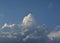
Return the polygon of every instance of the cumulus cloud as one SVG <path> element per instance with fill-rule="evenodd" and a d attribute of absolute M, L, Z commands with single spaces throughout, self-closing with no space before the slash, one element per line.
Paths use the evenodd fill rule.
<path fill-rule="evenodd" d="M 34 31 L 31 33 L 25 36 L 27 37 L 23 38 L 23 41 L 27 41 L 29 39 L 40 39 L 42 37 L 41 34 L 40 35 L 36 29 L 35 31 Z"/>
<path fill-rule="evenodd" d="M 0 38 L 14 38 L 16 36 L 12 37 L 14 36 L 9 32 L 0 32 Z"/>
<path fill-rule="evenodd" d="M 25 32 L 30 31 L 27 29 L 24 30 L 20 32 L 21 35 L 25 35 Z"/>
<path fill-rule="evenodd" d="M 17 25 L 18 24 L 9 24 L 5 23 L 2 27 L 1 31 L 0 32 L 0 38 L 16 38 L 18 36 L 16 35 L 20 35 L 24 36 L 27 31 L 28 31 L 30 30 L 26 27 L 31 27 L 34 23 L 35 22 L 33 17 L 31 13 L 28 14 L 28 15 L 24 17 L 22 23 Z"/>
<path fill-rule="evenodd" d="M 30 12 L 28 15 L 23 18 L 22 25 L 26 27 L 29 27 L 33 25 L 35 21 L 34 18 Z"/>
<path fill-rule="evenodd" d="M 15 39 L 19 37 L 19 38 L 22 38 L 23 41 L 27 41 L 28 39 L 40 39 L 41 40 L 42 38 L 45 38 L 48 37 L 48 39 L 50 39 L 53 40 L 54 38 L 60 38 L 60 31 L 58 31 L 58 30 L 60 30 L 59 28 L 60 28 L 60 26 L 56 26 L 56 27 L 55 26 L 53 30 L 46 26 L 45 24 L 39 25 L 36 23 L 36 21 L 35 21 L 34 17 L 32 15 L 30 12 L 28 15 L 24 17 L 21 24 L 8 24 L 6 23 L 2 26 L 2 29 L 0 30 L 0 38 L 9 38 L 9 39 L 12 39 L 12 38 Z M 57 31 L 56 31 L 57 30 Z"/>
<path fill-rule="evenodd" d="M 17 38 L 17 35 L 26 36 L 25 38 L 23 38 L 23 41 L 26 41 L 27 39 L 37 39 L 40 38 L 41 36 L 39 36 L 37 35 L 38 33 L 37 33 L 37 30 L 41 30 L 40 28 L 42 28 L 44 25 L 41 26 L 39 25 L 39 26 L 36 25 L 36 26 L 35 25 L 36 23 L 35 23 L 35 20 L 31 13 L 30 13 L 26 16 L 23 19 L 22 23 L 17 25 L 17 24 L 8 24 L 6 23 L 2 27 L 1 31 L 0 31 L 0 38 Z M 34 27 L 32 27 L 34 25 Z M 29 27 L 28 29 L 27 27 Z M 30 28 L 31 28 L 31 29 Z M 37 28 L 37 29 L 36 28 Z M 36 30 L 35 29 L 36 29 Z M 43 29 L 42 29 L 43 30 Z"/>
<path fill-rule="evenodd" d="M 60 36 L 60 31 L 55 31 L 57 32 L 52 32 L 49 34 L 48 35 L 49 39 L 54 40 L 52 39 L 57 39 L 58 38 L 59 40 Z"/>

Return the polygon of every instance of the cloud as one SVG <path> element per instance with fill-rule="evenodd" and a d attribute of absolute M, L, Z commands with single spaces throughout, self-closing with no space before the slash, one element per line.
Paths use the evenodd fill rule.
<path fill-rule="evenodd" d="M 15 25 L 17 24 L 9 24 L 5 23 L 2 27 L 2 29 L 0 31 L 0 38 L 16 38 L 16 37 L 18 33 L 16 29 L 16 28 L 20 28 L 17 26 Z"/>
<path fill-rule="evenodd" d="M 30 12 L 28 15 L 24 17 L 22 22 L 22 26 L 29 27 L 33 25 L 35 21 L 34 18 Z"/>
<path fill-rule="evenodd" d="M 37 39 L 41 38 L 41 36 L 37 36 L 37 34 L 36 33 L 32 33 L 28 35 L 24 38 L 23 37 L 23 41 L 27 41 L 29 39 Z M 34 36 L 34 34 L 35 34 L 35 35 Z"/>
<path fill-rule="evenodd" d="M 2 27 L 1 31 L 0 32 L 0 38 L 9 38 L 10 39 L 19 37 L 17 36 L 20 35 L 19 39 L 20 37 L 21 39 L 21 35 L 22 37 L 24 36 L 26 37 L 21 40 L 26 41 L 29 39 L 36 39 L 41 38 L 41 35 L 38 35 L 38 31 L 43 31 L 45 28 L 45 24 L 41 25 L 42 26 L 38 25 L 34 25 L 36 24 L 35 21 L 35 20 L 31 13 L 28 14 L 28 15 L 24 17 L 21 24 L 9 24 L 5 23 Z M 43 30 L 43 28 L 44 28 L 44 29 Z"/>
<path fill-rule="evenodd" d="M 36 25 L 36 26 L 33 31 L 33 32 L 27 35 L 25 35 L 27 36 L 23 39 L 23 41 L 27 41 L 29 39 L 34 39 L 32 40 L 40 39 L 44 37 L 46 37 L 47 33 L 48 32 L 46 28 L 47 28 L 45 24 L 41 25 Z M 26 38 L 28 35 L 30 37 Z"/>
<path fill-rule="evenodd" d="M 12 36 L 10 32 L 0 32 L 0 38 L 14 38 L 13 35 Z"/>
<path fill-rule="evenodd" d="M 48 8 L 52 8 L 53 7 L 53 3 L 51 2 L 49 2 Z"/>
<path fill-rule="evenodd" d="M 28 15 L 24 17 L 22 23 L 20 24 L 9 24 L 5 23 L 2 27 L 1 31 L 0 32 L 0 38 L 15 38 L 19 35 L 24 36 L 27 31 L 28 33 L 29 29 L 26 27 L 31 27 L 34 23 L 35 22 L 33 17 L 31 13 L 28 14 Z"/>
<path fill-rule="evenodd" d="M 6 22 L 2 27 L 2 29 L 7 27 L 11 28 L 15 26 L 15 24 L 8 25 Z"/>
<path fill-rule="evenodd" d="M 52 40 L 56 38 L 60 38 L 60 31 L 57 31 L 60 30 L 59 27 L 60 29 L 60 26 L 55 26 L 52 30 L 51 28 L 46 26 L 45 24 L 39 25 L 37 24 L 34 18 L 30 12 L 28 15 L 24 17 L 21 24 L 9 24 L 5 23 L 2 27 L 2 29 L 0 31 L 0 38 L 14 39 L 18 38 L 19 39 L 23 40 L 21 41 L 26 41 L 30 39 L 35 39 L 33 40 L 38 39 L 40 40 L 43 39 L 43 38 L 48 40 L 49 39 L 50 40 Z M 48 39 L 47 39 L 47 38 L 48 38 Z"/>
<path fill-rule="evenodd" d="M 28 34 L 23 40 L 24 41 L 28 40 L 30 37 Z"/>
<path fill-rule="evenodd" d="M 53 40 L 54 39 L 59 39 L 60 37 L 60 31 L 55 31 L 57 32 L 52 32 L 49 34 L 48 35 L 49 39 Z"/>
<path fill-rule="evenodd" d="M 26 29 L 21 32 L 20 33 L 21 35 L 25 35 L 26 32 L 30 30 Z"/>

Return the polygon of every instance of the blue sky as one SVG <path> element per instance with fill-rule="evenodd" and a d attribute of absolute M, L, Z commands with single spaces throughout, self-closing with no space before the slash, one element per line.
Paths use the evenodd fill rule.
<path fill-rule="evenodd" d="M 29 13 L 33 13 L 32 14 L 35 18 L 38 23 L 41 24 L 46 24 L 50 26 L 53 25 L 60 25 L 60 0 L 0 0 L 0 24 L 3 25 L 5 23 L 12 23 L 10 24 L 15 23 L 17 24 L 21 22 L 24 16 L 28 15 Z"/>
<path fill-rule="evenodd" d="M 16 39 L 17 42 L 16 43 L 18 42 L 21 43 L 19 42 L 23 43 L 20 41 L 27 41 L 27 43 L 34 42 L 35 43 L 35 41 L 36 39 L 36 42 L 47 43 L 45 42 L 50 43 L 52 43 L 50 42 L 54 43 L 56 39 L 57 43 L 59 41 L 60 43 L 60 0 L 0 0 L 0 39 L 1 37 L 0 42 L 5 42 L 3 43 L 8 42 L 9 42 L 9 41 L 13 43 L 13 41 L 14 43 Z M 4 40 L 7 39 L 6 41 Z"/>

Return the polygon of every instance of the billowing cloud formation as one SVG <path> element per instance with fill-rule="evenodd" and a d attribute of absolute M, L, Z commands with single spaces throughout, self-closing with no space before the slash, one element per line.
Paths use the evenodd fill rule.
<path fill-rule="evenodd" d="M 37 35 L 38 32 L 36 30 L 32 33 L 27 35 L 27 36 L 22 40 L 25 41 L 29 39 L 37 39 L 41 38 L 41 35 Z"/>
<path fill-rule="evenodd" d="M 2 27 L 1 31 L 0 31 L 0 38 L 17 38 L 19 34 L 20 36 L 26 36 L 21 40 L 26 41 L 27 39 L 38 39 L 38 38 L 41 38 L 41 35 L 38 34 L 40 32 L 40 34 L 41 34 L 42 31 L 44 31 L 43 34 L 45 32 L 44 29 L 46 28 L 44 24 L 40 26 L 40 25 L 35 25 L 36 23 L 35 23 L 35 20 L 31 13 L 29 13 L 28 15 L 23 18 L 23 20 L 21 24 L 8 24 L 6 23 Z M 34 25 L 34 26 L 33 25 Z"/>
<path fill-rule="evenodd" d="M 0 31 L 0 38 L 4 38 L 8 39 L 6 38 L 11 39 L 15 39 L 19 37 L 22 41 L 26 41 L 30 39 L 40 39 L 38 40 L 44 39 L 49 40 L 47 39 L 52 40 L 58 38 L 60 38 L 60 30 L 59 32 L 60 28 L 59 30 L 60 26 L 57 26 L 51 29 L 46 26 L 45 24 L 41 25 L 38 25 L 35 20 L 31 13 L 28 14 L 28 15 L 24 17 L 21 24 L 9 24 L 5 23 L 2 27 L 2 29 Z"/>
<path fill-rule="evenodd" d="M 22 23 L 20 24 L 9 24 L 5 23 L 2 27 L 1 31 L 0 32 L 0 38 L 17 38 L 18 35 L 22 35 L 21 36 L 25 35 L 26 32 L 30 30 L 26 28 L 29 27 L 31 27 L 34 23 L 35 22 L 33 17 L 31 13 L 28 14 L 28 15 L 24 17 Z"/>
<path fill-rule="evenodd" d="M 0 38 L 16 38 L 15 34 L 16 35 L 19 33 L 15 32 L 15 31 L 14 27 L 17 25 L 13 24 L 10 24 L 10 25 L 6 23 L 2 26 L 2 29 L 0 31 Z"/>

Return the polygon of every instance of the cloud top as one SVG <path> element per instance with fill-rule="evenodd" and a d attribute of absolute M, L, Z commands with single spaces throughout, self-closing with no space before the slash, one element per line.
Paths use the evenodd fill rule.
<path fill-rule="evenodd" d="M 22 25 L 28 27 L 32 26 L 33 25 L 35 21 L 31 13 L 28 14 L 28 15 L 23 18 Z"/>

